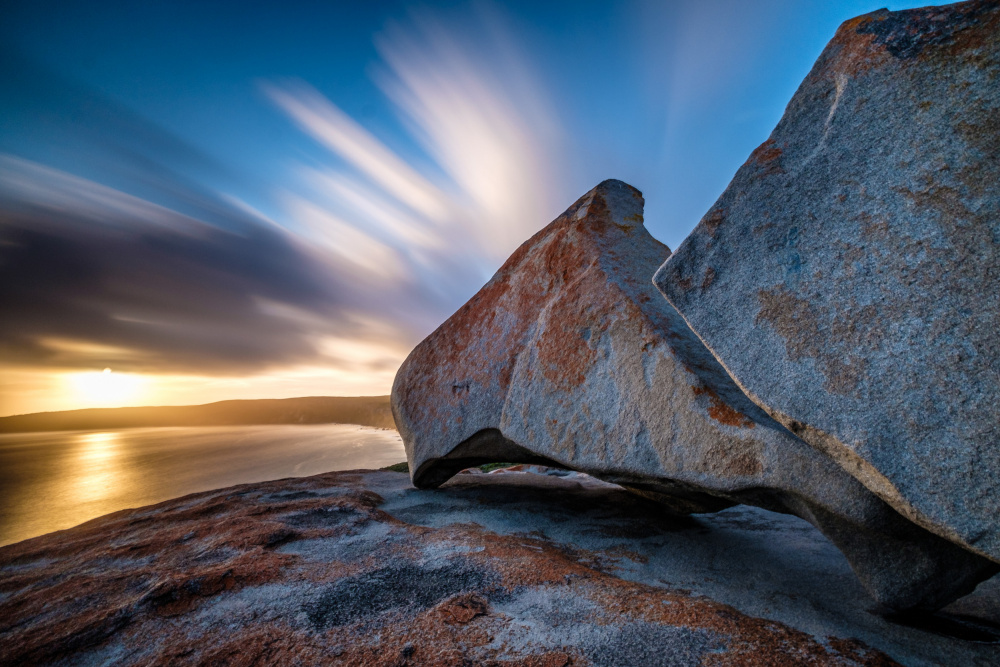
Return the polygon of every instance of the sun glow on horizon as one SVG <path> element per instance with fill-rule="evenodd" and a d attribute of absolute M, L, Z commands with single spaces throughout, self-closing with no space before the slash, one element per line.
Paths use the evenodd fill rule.
<path fill-rule="evenodd" d="M 68 374 L 67 379 L 71 389 L 81 404 L 90 407 L 119 407 L 128 404 L 134 404 L 145 397 L 148 380 L 140 375 L 114 372 L 109 368 L 103 370 Z"/>
<path fill-rule="evenodd" d="M 103 369 L 84 372 L 68 370 L 50 371 L 0 366 L 0 417 L 32 413 L 101 408 L 205 404 L 225 400 L 240 400 L 293 398 L 307 396 L 371 396 L 388 394 L 398 367 L 408 350 L 389 348 L 382 351 L 370 343 L 337 351 L 337 339 L 324 339 L 318 343 L 329 360 L 327 364 L 312 364 L 270 369 L 260 373 L 244 375 L 208 375 L 117 372 L 111 369 L 105 374 Z"/>

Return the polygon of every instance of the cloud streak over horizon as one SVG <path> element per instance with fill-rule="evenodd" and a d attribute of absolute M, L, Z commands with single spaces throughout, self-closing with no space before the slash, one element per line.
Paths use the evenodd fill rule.
<path fill-rule="evenodd" d="M 213 226 L 104 186 L 9 156 L 0 157 L 3 211 L 0 215 L 0 237 L 4 260 L 0 265 L 0 299 L 6 306 L 0 329 L 2 356 L 35 367 L 84 368 L 105 365 L 128 371 L 150 373 L 175 372 L 244 373 L 272 364 L 313 360 L 312 329 L 294 318 L 270 313 L 264 305 L 271 302 L 331 319 L 348 305 L 337 295 L 340 279 L 310 250 L 284 231 L 231 209 L 231 229 Z"/>

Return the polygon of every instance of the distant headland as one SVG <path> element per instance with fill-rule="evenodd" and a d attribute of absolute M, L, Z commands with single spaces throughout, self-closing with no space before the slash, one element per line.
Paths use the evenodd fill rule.
<path fill-rule="evenodd" d="M 232 400 L 189 406 L 162 406 L 86 409 L 18 415 L 0 418 L 0 433 L 126 428 L 168 426 L 224 426 L 231 425 L 347 423 L 373 427 L 394 429 L 395 425 L 390 409 L 388 396 L 328 397 L 320 396 L 282 399 Z"/>

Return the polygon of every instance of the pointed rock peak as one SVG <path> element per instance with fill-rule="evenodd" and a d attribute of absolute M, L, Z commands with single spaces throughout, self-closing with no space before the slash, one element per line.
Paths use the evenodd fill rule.
<path fill-rule="evenodd" d="M 586 217 L 591 216 L 598 218 L 608 217 L 614 224 L 626 226 L 635 226 L 643 224 L 643 216 L 644 198 L 639 190 L 621 181 L 613 179 L 609 179 L 602 182 L 581 198 L 577 205 L 578 207 L 574 217 L 581 220 Z"/>

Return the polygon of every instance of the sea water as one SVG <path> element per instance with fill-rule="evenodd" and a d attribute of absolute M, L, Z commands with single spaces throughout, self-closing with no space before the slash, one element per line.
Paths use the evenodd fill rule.
<path fill-rule="evenodd" d="M 396 431 L 341 424 L 289 425 L 150 428 L 9 434 L 0 434 L 0 546 L 76 525 L 109 512 L 138 507 L 192 493 L 246 483 L 316 474 L 328 471 L 383 467 L 405 460 L 402 442 Z"/>

